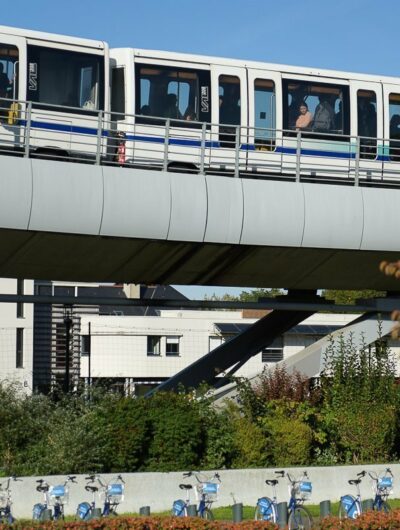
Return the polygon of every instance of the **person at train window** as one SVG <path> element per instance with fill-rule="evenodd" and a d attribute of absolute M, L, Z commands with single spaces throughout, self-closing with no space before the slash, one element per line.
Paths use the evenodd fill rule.
<path fill-rule="evenodd" d="M 299 114 L 297 119 L 295 123 L 296 130 L 305 129 L 309 128 L 311 123 L 313 119 L 312 113 L 308 110 L 308 105 L 304 102 L 302 102 L 299 107 Z"/>
<path fill-rule="evenodd" d="M 240 125 L 240 106 L 239 91 L 235 85 L 231 87 L 226 87 L 223 97 L 220 95 L 220 106 L 219 119 L 220 123 L 225 124 Z"/>
<path fill-rule="evenodd" d="M 9 79 L 6 73 L 4 73 L 4 67 L 3 63 L 0 62 L 0 98 L 4 98 L 8 97 L 8 93 L 11 87 L 11 84 Z"/>
<path fill-rule="evenodd" d="M 366 98 L 358 98 L 358 134 L 361 136 L 371 138 L 376 138 L 377 130 L 376 110 L 374 104 Z"/>
<path fill-rule="evenodd" d="M 397 162 L 400 162 L 400 114 L 396 114 L 391 117 L 390 123 L 390 159 Z"/>
<path fill-rule="evenodd" d="M 319 103 L 316 108 L 313 123 L 313 129 L 320 132 L 328 132 L 334 129 L 335 119 L 335 114 L 332 106 L 328 99 L 325 95 L 319 97 Z"/>
<path fill-rule="evenodd" d="M 186 110 L 183 116 L 183 119 L 187 121 L 194 121 L 196 120 L 196 116 L 195 111 L 193 107 L 189 105 Z"/>
<path fill-rule="evenodd" d="M 182 119 L 182 117 L 179 111 L 177 104 L 177 97 L 174 93 L 171 93 L 167 94 L 165 110 L 164 111 L 164 117 L 169 118 Z"/>

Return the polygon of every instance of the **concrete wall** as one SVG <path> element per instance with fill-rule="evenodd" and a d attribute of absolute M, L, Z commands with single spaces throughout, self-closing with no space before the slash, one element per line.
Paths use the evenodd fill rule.
<path fill-rule="evenodd" d="M 173 501 L 178 498 L 182 498 L 182 492 L 179 488 L 179 483 L 194 483 L 194 479 L 183 479 L 182 473 L 127 473 L 123 475 L 126 485 L 126 493 L 124 502 L 119 509 L 119 513 L 138 512 L 141 506 L 150 505 L 152 512 L 166 511 L 170 509 Z M 240 501 L 246 505 L 255 505 L 259 496 L 270 496 L 270 487 L 266 486 L 265 479 L 274 477 L 274 469 L 248 469 L 244 470 L 220 470 L 221 484 L 219 498 L 215 506 L 226 506 Z M 322 467 L 308 468 L 308 474 L 313 486 L 313 493 L 309 502 L 315 504 L 327 499 L 334 501 L 339 499 L 341 495 L 348 493 L 355 494 L 355 488 L 347 484 L 347 480 L 356 478 L 356 474 L 362 470 L 380 472 L 384 471 L 387 465 Z M 35 490 L 37 477 L 28 477 L 19 482 L 12 482 L 14 503 L 13 510 L 16 518 L 31 517 L 32 507 L 36 502 L 41 502 L 42 496 Z M 72 484 L 70 488 L 70 500 L 65 513 L 74 514 L 78 503 L 85 500 L 90 501 L 91 497 L 84 489 L 84 474 L 77 477 L 78 484 Z M 400 473 L 400 464 L 389 465 L 395 477 L 394 482 L 394 491 L 390 498 L 400 498 L 400 482 L 396 480 Z M 288 491 L 286 479 L 280 479 L 277 491 L 278 502 L 288 500 Z M 361 493 L 363 498 L 372 498 L 371 480 L 366 476 L 361 485 Z M 64 476 L 43 477 L 53 485 L 64 481 Z M 305 468 L 288 468 L 287 471 L 297 477 L 301 475 Z M 112 475 L 102 475 L 107 480 L 111 479 Z"/>

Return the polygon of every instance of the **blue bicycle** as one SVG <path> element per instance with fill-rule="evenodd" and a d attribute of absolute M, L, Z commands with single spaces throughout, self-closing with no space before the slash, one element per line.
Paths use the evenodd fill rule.
<path fill-rule="evenodd" d="M 310 513 L 303 505 L 304 501 L 310 497 L 312 490 L 312 483 L 310 482 L 306 470 L 298 480 L 294 479 L 288 472 L 286 475 L 289 482 L 289 487 L 290 497 L 288 507 L 288 526 L 289 530 L 309 530 L 312 526 L 312 518 Z M 277 522 L 277 504 L 276 487 L 278 483 L 277 479 L 266 480 L 266 484 L 270 485 L 273 490 L 272 498 L 265 497 L 258 499 L 255 514 L 255 519 L 269 521 L 275 523 Z M 275 471 L 276 475 L 281 478 L 285 476 L 285 471 Z"/>
<path fill-rule="evenodd" d="M 264 481 L 267 485 L 271 486 L 272 490 L 272 497 L 263 497 L 258 499 L 255 511 L 255 520 L 262 520 L 277 523 L 277 502 L 276 487 L 279 482 L 277 479 L 268 479 Z M 283 478 L 285 475 L 285 471 L 275 471 L 275 473 L 279 478 Z"/>
<path fill-rule="evenodd" d="M 37 480 L 38 485 L 36 488 L 37 491 L 43 494 L 43 502 L 35 504 L 33 508 L 33 519 L 38 521 L 53 520 L 59 520 L 64 519 L 64 505 L 68 503 L 69 493 L 68 482 L 76 483 L 75 476 L 68 476 L 64 483 L 53 486 L 43 479 Z"/>
<path fill-rule="evenodd" d="M 105 517 L 111 515 L 117 515 L 116 511 L 118 506 L 124 499 L 125 482 L 120 474 L 109 482 L 105 482 L 100 475 L 94 474 L 85 478 L 87 483 L 84 489 L 92 494 L 92 502 L 83 502 L 78 505 L 76 514 L 78 518 L 86 521 L 92 519 L 99 517 Z M 97 493 L 98 494 L 103 503 L 103 508 L 97 508 L 95 498 Z"/>
<path fill-rule="evenodd" d="M 345 495 L 340 498 L 339 511 L 339 518 L 342 519 L 348 518 L 352 519 L 356 519 L 362 512 L 362 506 L 360 490 L 360 484 L 362 480 L 366 475 L 366 471 L 362 471 L 357 474 L 358 479 L 352 479 L 348 481 L 349 484 L 355 486 L 357 490 L 357 494 L 358 495 L 354 496 L 350 494 Z"/>
<path fill-rule="evenodd" d="M 8 478 L 6 482 L 0 484 L 0 523 L 6 523 L 11 524 L 16 521 L 12 514 L 11 509 L 12 504 L 11 489 L 10 485 L 11 481 L 16 481 L 22 479 L 18 479 L 14 476 Z"/>
<path fill-rule="evenodd" d="M 393 483 L 393 476 L 392 472 L 390 468 L 386 468 L 384 472 L 379 475 L 373 471 L 373 473 L 369 472 L 368 474 L 373 482 L 373 488 L 375 495 L 374 499 L 373 508 L 376 511 L 382 511 L 386 513 L 390 512 L 390 507 L 387 502 L 388 496 L 392 493 Z"/>
<path fill-rule="evenodd" d="M 218 473 L 215 473 L 211 479 L 209 479 L 198 472 L 188 472 L 183 474 L 184 479 L 194 476 L 196 480 L 196 485 L 188 484 L 180 484 L 179 487 L 186 492 L 186 500 L 178 499 L 173 502 L 172 514 L 173 516 L 182 517 L 188 516 L 188 508 L 191 503 L 190 500 L 190 491 L 194 489 L 196 498 L 198 505 L 196 509 L 196 516 L 213 521 L 214 517 L 211 509 L 212 503 L 216 500 L 220 485 L 220 477 Z"/>

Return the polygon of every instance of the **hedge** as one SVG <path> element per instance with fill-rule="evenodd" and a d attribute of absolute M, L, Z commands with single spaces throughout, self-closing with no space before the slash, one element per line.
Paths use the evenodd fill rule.
<path fill-rule="evenodd" d="M 361 515 L 356 519 L 347 519 L 341 520 L 336 517 L 329 517 L 320 521 L 320 530 L 396 530 L 400 529 L 400 512 L 398 509 L 387 514 L 380 512 L 368 512 Z"/>
<path fill-rule="evenodd" d="M 247 521 L 240 523 L 235 523 L 219 521 L 208 521 L 200 518 L 184 517 L 120 517 L 100 518 L 85 522 L 79 521 L 66 521 L 64 522 L 54 521 L 42 523 L 18 521 L 11 526 L 7 525 L 0 525 L 0 530 L 37 530 L 41 529 L 46 530 L 59 530 L 63 529 L 68 530 L 147 530 L 279 530 L 278 525 L 265 522 Z"/>

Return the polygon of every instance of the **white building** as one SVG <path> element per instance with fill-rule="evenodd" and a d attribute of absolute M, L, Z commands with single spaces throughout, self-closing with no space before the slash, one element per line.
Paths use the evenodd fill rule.
<path fill-rule="evenodd" d="M 31 392 L 33 385 L 33 304 L 11 303 L 0 303 L 0 381 L 19 382 L 26 392 Z M 2 294 L 33 294 L 33 281 L 29 280 L 1 279 L 0 285 Z"/>
<path fill-rule="evenodd" d="M 95 380 L 107 379 L 128 387 L 132 390 L 132 385 L 138 387 L 143 391 L 175 374 L 242 330 L 256 321 L 256 318 L 245 318 L 242 311 L 206 311 L 162 310 L 158 316 L 110 316 L 94 315 L 81 317 L 82 348 L 80 374 L 84 378 L 89 378 L 89 341 L 90 343 L 90 377 Z M 249 376 L 262 371 L 265 366 L 289 357 L 324 336 L 348 323 L 358 316 L 353 314 L 332 314 L 320 313 L 309 318 L 274 341 L 272 345 L 253 357 L 237 372 L 237 376 Z"/>

